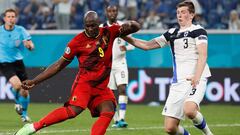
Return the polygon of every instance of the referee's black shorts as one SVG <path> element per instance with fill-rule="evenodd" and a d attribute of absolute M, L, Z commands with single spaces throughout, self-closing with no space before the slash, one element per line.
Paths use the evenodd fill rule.
<path fill-rule="evenodd" d="M 27 75 L 24 64 L 22 60 L 18 60 L 12 63 L 0 63 L 0 69 L 1 73 L 5 76 L 8 81 L 9 81 L 9 79 L 15 75 L 17 75 L 21 81 L 27 80 Z"/>

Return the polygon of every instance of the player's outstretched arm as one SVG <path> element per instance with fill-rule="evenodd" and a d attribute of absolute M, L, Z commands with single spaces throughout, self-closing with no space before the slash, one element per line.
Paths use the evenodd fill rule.
<path fill-rule="evenodd" d="M 141 27 L 139 23 L 135 21 L 129 21 L 121 25 L 120 30 L 120 34 L 121 38 L 123 36 L 129 35 L 129 34 L 137 32 L 139 30 L 140 30 Z"/>
<path fill-rule="evenodd" d="M 51 65 L 45 70 L 33 79 L 31 80 L 24 81 L 22 85 L 22 88 L 28 90 L 30 89 L 39 83 L 49 78 L 50 78 L 56 74 L 64 68 L 71 62 L 69 61 L 64 60 L 66 59 L 60 58 L 58 61 Z"/>
<path fill-rule="evenodd" d="M 134 45 L 134 46 L 144 50 L 153 50 L 151 49 L 161 48 L 161 47 L 155 40 L 147 41 L 139 39 L 133 38 L 134 37 L 125 36 L 127 37 L 122 37 L 122 39 L 123 39 L 132 45 Z"/>

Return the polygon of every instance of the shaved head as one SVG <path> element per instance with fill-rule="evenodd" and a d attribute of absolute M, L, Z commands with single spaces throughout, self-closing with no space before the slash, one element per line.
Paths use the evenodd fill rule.
<path fill-rule="evenodd" d="M 84 26 L 86 34 L 90 37 L 96 37 L 99 33 L 99 29 L 100 21 L 98 15 L 95 11 L 89 11 L 85 13 L 84 18 Z"/>
<path fill-rule="evenodd" d="M 96 12 L 94 11 L 89 11 L 85 13 L 84 16 L 84 22 L 89 21 L 99 21 L 99 18 Z"/>

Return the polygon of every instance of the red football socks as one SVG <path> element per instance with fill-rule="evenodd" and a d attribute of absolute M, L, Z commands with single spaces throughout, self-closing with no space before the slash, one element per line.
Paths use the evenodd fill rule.
<path fill-rule="evenodd" d="M 72 107 L 61 107 L 57 109 L 56 109 L 51 112 L 46 116 L 39 121 L 34 123 L 33 124 L 36 131 L 37 131 L 43 128 L 53 124 L 61 122 L 68 119 L 73 118 L 77 115 L 71 108 Z M 104 112 L 100 114 L 100 116 L 97 121 L 93 124 L 91 132 L 91 135 L 104 135 L 111 121 L 113 116 L 114 116 L 114 112 Z"/>
<path fill-rule="evenodd" d="M 92 127 L 91 134 L 92 135 L 104 135 L 106 131 L 106 130 L 108 127 L 111 121 L 113 116 L 114 116 L 114 112 L 105 112 L 101 113 L 99 118 L 98 119 L 94 124 Z"/>
<path fill-rule="evenodd" d="M 68 119 L 73 118 L 77 115 L 72 109 L 71 107 L 61 107 L 57 109 L 56 109 L 51 112 L 46 116 L 39 121 L 34 123 L 33 124 L 36 131 L 40 130 L 40 129 L 56 123 L 58 123 Z"/>

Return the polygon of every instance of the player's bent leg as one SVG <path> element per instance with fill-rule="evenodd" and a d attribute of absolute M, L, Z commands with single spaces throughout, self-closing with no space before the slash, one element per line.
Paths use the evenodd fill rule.
<path fill-rule="evenodd" d="M 19 100 L 21 87 L 21 82 L 19 78 L 15 75 L 13 76 L 9 79 L 10 84 L 12 85 L 11 92 L 13 93 L 15 101 L 15 107 L 14 107 L 16 112 L 20 115 L 22 115 L 22 106 Z"/>
<path fill-rule="evenodd" d="M 199 110 L 197 104 L 193 102 L 189 101 L 187 101 L 186 103 L 185 101 L 184 107 L 184 111 L 187 117 L 191 119 L 195 127 L 199 129 L 206 135 L 213 135 L 208 126 L 203 116 L 198 110 Z"/>
<path fill-rule="evenodd" d="M 64 106 L 66 107 L 61 107 L 54 110 L 47 115 L 39 121 L 32 124 L 27 124 L 16 133 L 16 135 L 30 135 L 45 127 L 58 123 L 59 123 L 68 119 L 74 118 L 75 117 L 83 111 L 85 109 L 79 108 L 81 107 L 71 106 Z"/>
<path fill-rule="evenodd" d="M 30 122 L 31 120 L 27 115 L 27 111 L 30 100 L 29 92 L 22 89 L 21 88 L 21 80 L 15 75 L 13 76 L 9 79 L 9 81 L 12 85 L 13 89 L 12 91 L 15 97 L 15 103 L 16 101 L 15 108 L 16 112 L 20 115 L 21 115 L 21 118 L 23 122 Z"/>
<path fill-rule="evenodd" d="M 91 135 L 104 135 L 106 133 L 106 129 L 107 129 L 114 115 L 114 109 L 115 107 L 112 101 L 105 101 L 103 102 L 99 105 L 98 105 L 97 109 L 100 113 L 100 115 L 98 119 L 93 125 L 91 131 Z"/>
<path fill-rule="evenodd" d="M 46 116 L 39 121 L 34 123 L 34 127 L 36 130 L 36 131 L 40 130 L 40 129 L 54 124 L 59 123 L 68 119 L 74 118 L 75 117 L 83 111 L 85 109 L 79 108 L 81 107 L 71 106 L 63 106 L 65 107 L 61 107 L 56 109 L 51 112 Z"/>

